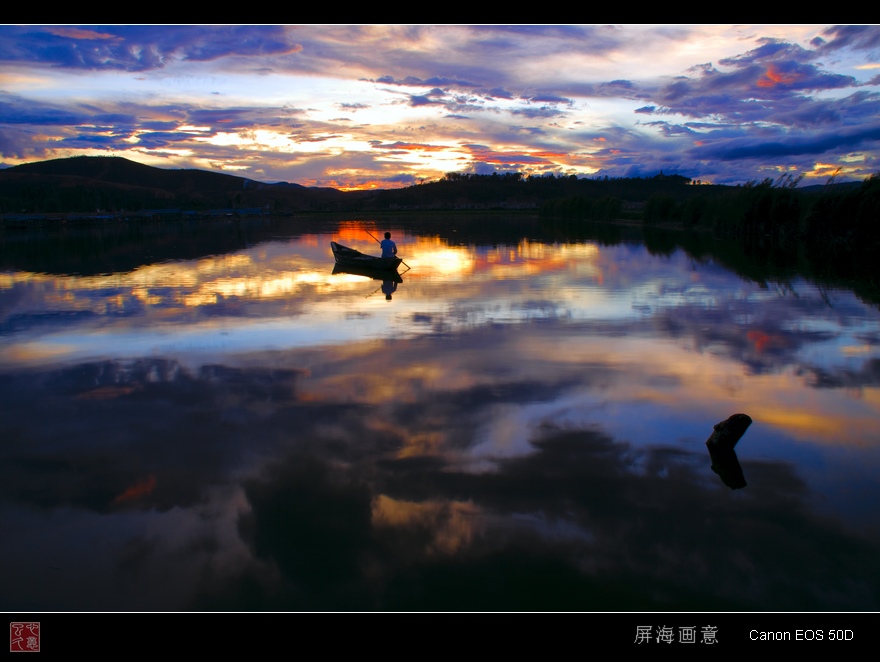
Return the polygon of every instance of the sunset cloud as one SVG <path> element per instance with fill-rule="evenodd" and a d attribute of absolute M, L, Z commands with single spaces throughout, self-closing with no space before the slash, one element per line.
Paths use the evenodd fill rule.
<path fill-rule="evenodd" d="M 746 182 L 781 159 L 805 173 L 818 161 L 843 165 L 854 148 L 866 156 L 857 166 L 847 163 L 846 176 L 859 180 L 876 170 L 878 139 L 874 128 L 880 109 L 880 79 L 871 68 L 880 62 L 880 29 L 876 26 L 576 26 L 245 25 L 241 26 L 183 25 L 52 26 L 0 25 L 0 150 L 4 164 L 103 151 L 142 161 L 149 152 L 177 167 L 245 168 L 244 175 L 330 186 L 345 171 L 347 184 L 385 182 L 392 186 L 442 175 L 451 170 L 522 169 L 524 174 L 542 174 L 548 168 L 584 176 L 671 173 L 722 183 Z M 599 136 L 614 137 L 613 150 L 584 151 Z M 480 150 L 459 150 L 453 163 L 446 145 L 481 145 Z"/>

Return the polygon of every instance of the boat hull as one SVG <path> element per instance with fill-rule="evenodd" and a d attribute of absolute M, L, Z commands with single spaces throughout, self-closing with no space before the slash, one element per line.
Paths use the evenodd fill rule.
<path fill-rule="evenodd" d="M 399 272 L 393 269 L 362 268 L 354 266 L 335 264 L 333 268 L 332 274 L 350 274 L 364 277 L 380 281 L 390 281 L 398 283 L 402 283 L 403 279 Z"/>
<path fill-rule="evenodd" d="M 385 258 L 366 255 L 358 251 L 334 242 L 330 242 L 336 264 L 346 267 L 352 267 L 377 271 L 394 271 L 401 263 L 403 259 L 397 257 Z"/>

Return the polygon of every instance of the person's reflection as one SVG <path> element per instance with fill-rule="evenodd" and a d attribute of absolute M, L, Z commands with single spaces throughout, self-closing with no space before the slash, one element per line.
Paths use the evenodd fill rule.
<path fill-rule="evenodd" d="M 381 288 L 386 300 L 392 300 L 392 294 L 396 291 L 397 287 L 397 282 L 393 280 L 384 280 Z"/>

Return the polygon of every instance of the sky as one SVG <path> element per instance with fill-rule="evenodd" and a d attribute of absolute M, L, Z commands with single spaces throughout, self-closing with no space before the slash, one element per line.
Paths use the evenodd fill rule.
<path fill-rule="evenodd" d="M 804 176 L 801 185 L 861 179 L 880 171 L 880 25 L 705 25 L 0 25 L 0 160 L 3 166 L 80 155 L 114 155 L 161 168 L 198 168 L 256 179 L 344 189 L 396 188 L 439 179 L 449 172 L 628 177 L 680 174 L 703 183 L 738 184 L 757 179 Z"/>

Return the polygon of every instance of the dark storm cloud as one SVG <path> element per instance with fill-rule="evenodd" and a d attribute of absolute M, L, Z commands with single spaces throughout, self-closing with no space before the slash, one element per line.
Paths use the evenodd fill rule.
<path fill-rule="evenodd" d="M 435 88 L 425 94 L 421 95 L 406 95 L 408 99 L 408 105 L 412 107 L 435 106 L 443 106 L 450 114 L 457 114 L 471 112 L 481 112 L 487 110 L 486 106 L 481 105 L 482 99 L 472 96 L 460 94 L 456 95 L 438 88 Z"/>
<path fill-rule="evenodd" d="M 177 132 L 142 132 L 138 134 L 138 146 L 147 149 L 158 149 L 179 143 L 192 141 L 192 134 Z"/>
<path fill-rule="evenodd" d="M 218 109 L 180 109 L 186 113 L 186 119 L 188 123 L 198 126 L 206 125 L 219 131 L 243 128 L 249 129 L 258 126 L 272 126 L 291 127 L 291 122 L 305 114 L 304 110 L 291 107 L 233 107 Z"/>
<path fill-rule="evenodd" d="M 416 183 L 417 177 L 413 175 L 407 174 L 402 174 L 381 178 L 380 181 L 384 181 L 390 183 L 402 184 L 409 185 Z"/>
<path fill-rule="evenodd" d="M 485 56 L 487 52 L 497 58 L 500 53 L 523 49 L 532 46 L 534 54 L 543 54 L 557 52 L 605 53 L 625 45 L 626 39 L 620 30 L 611 26 L 574 26 L 517 25 L 513 26 L 472 26 L 467 29 L 473 35 L 472 46 Z"/>
<path fill-rule="evenodd" d="M 815 57 L 815 53 L 798 46 L 776 40 L 764 39 L 759 47 L 741 55 L 720 60 L 719 64 L 732 70 L 722 71 L 709 64 L 699 65 L 691 69 L 692 75 L 678 77 L 665 85 L 650 99 L 665 111 L 697 117 L 716 115 L 746 121 L 765 120 L 773 113 L 804 101 L 808 92 L 846 88 L 858 84 L 852 76 L 829 73 L 810 61 Z"/>
<path fill-rule="evenodd" d="M 743 54 L 728 58 L 719 59 L 720 64 L 726 66 L 733 66 L 741 68 L 753 63 L 768 61 L 782 61 L 805 62 L 813 58 L 812 52 L 798 45 L 775 39 L 766 38 L 758 40 L 759 46 Z"/>
<path fill-rule="evenodd" d="M 867 359 L 858 370 L 840 367 L 830 369 L 819 366 L 813 367 L 811 383 L 818 388 L 850 388 L 875 387 L 880 386 L 880 359 Z"/>
<path fill-rule="evenodd" d="M 415 143 L 399 141 L 392 143 L 382 143 L 378 141 L 370 141 L 372 149 L 395 150 L 410 150 L 414 149 L 419 150 L 434 150 L 438 151 L 444 149 L 443 148 L 426 143 Z"/>
<path fill-rule="evenodd" d="M 473 94 L 455 93 L 452 88 L 445 88 L 436 87 L 423 94 L 403 94 L 408 100 L 408 105 L 412 107 L 435 106 L 443 106 L 452 114 L 468 112 L 479 112 L 487 110 L 483 103 L 488 100 L 492 100 L 496 97 L 482 90 L 476 90 Z M 385 83 L 400 84 L 399 82 L 392 81 L 389 77 L 385 77 L 380 81 Z M 553 102 L 564 102 L 568 100 L 554 97 Z M 510 99 L 514 97 L 508 93 L 501 98 Z M 400 93 L 390 90 L 396 94 Z M 420 84 L 412 83 L 416 86 Z"/>
<path fill-rule="evenodd" d="M 137 116 L 118 113 L 109 113 L 103 112 L 99 109 L 87 106 L 87 109 L 98 111 L 90 118 L 92 122 L 101 126 L 110 127 L 114 127 L 117 129 L 136 126 L 139 122 Z"/>
<path fill-rule="evenodd" d="M 464 37 L 456 42 L 455 75 L 405 76 L 387 74 L 372 80 L 378 83 L 400 86 L 435 86 L 448 90 L 465 88 L 487 99 L 529 99 L 530 94 L 522 90 L 512 93 L 508 75 L 499 66 L 492 66 L 492 62 L 507 56 L 519 60 L 525 52 L 537 59 L 563 53 L 568 55 L 575 53 L 595 54 L 625 45 L 625 39 L 618 29 L 604 26 L 516 26 L 510 27 L 488 26 L 460 26 L 453 29 Z M 570 92 L 585 96 L 614 96 L 624 92 L 630 97 L 636 91 L 631 81 L 615 80 L 604 84 L 570 84 Z M 446 65 L 437 63 L 437 58 L 423 60 L 420 51 L 414 51 L 398 63 L 402 67 L 430 71 Z M 548 90 L 533 99 L 538 102 L 570 103 L 571 99 Z M 437 28 L 424 28 L 421 32 L 428 33 Z"/>
<path fill-rule="evenodd" d="M 46 132 L 58 128 L 69 127 L 81 131 L 90 131 L 111 129 L 115 135 L 126 136 L 133 130 L 142 126 L 159 126 L 166 129 L 178 124 L 166 121 L 145 123 L 135 112 L 117 112 L 121 110 L 134 110 L 129 106 L 112 104 L 107 108 L 91 104 L 70 104 L 63 106 L 41 102 L 34 102 L 15 95 L 0 93 L 0 124 L 11 125 L 30 125 L 36 131 Z M 176 110 L 166 107 L 159 107 L 152 110 L 157 114 L 174 115 Z M 183 117 L 182 108 L 175 113 Z"/>
<path fill-rule="evenodd" d="M 514 108 L 509 111 L 512 115 L 523 116 L 531 119 L 538 118 L 550 118 L 565 115 L 565 112 L 554 107 L 547 106 L 543 106 L 539 108 L 524 107 L 526 108 Z"/>
<path fill-rule="evenodd" d="M 637 92 L 637 86 L 629 80 L 616 80 L 597 85 L 593 96 L 622 96 L 627 99 Z"/>
<path fill-rule="evenodd" d="M 787 104 L 779 106 L 766 120 L 794 128 L 815 128 L 841 126 L 849 126 L 853 127 L 874 122 L 880 115 L 880 93 L 863 91 L 858 91 L 846 97 L 837 99 L 814 99 L 806 97 L 798 97 L 791 100 Z"/>
<path fill-rule="evenodd" d="M 671 112 L 693 117 L 706 117 L 714 115 L 738 119 L 742 121 L 763 120 L 769 114 L 792 103 L 800 104 L 808 98 L 799 94 L 807 89 L 815 89 L 808 85 L 796 89 L 793 85 L 777 84 L 761 87 L 756 82 L 763 77 L 765 72 L 756 67 L 748 71 L 742 71 L 729 75 L 716 72 L 701 79 L 679 79 L 663 87 L 652 99 L 662 107 L 663 112 Z M 830 85 L 826 88 L 847 86 L 854 81 L 849 77 L 834 76 L 841 85 Z"/>
<path fill-rule="evenodd" d="M 487 98 L 496 98 L 512 100 L 515 96 L 510 92 L 504 89 L 500 88 L 493 88 L 482 92 Z"/>
<path fill-rule="evenodd" d="M 106 106 L 79 103 L 62 105 L 30 100 L 24 97 L 0 91 L 0 124 L 29 124 L 37 126 L 75 126 L 85 124 L 93 124 L 120 127 L 132 127 L 137 126 L 165 128 L 177 125 L 167 120 L 144 120 L 141 116 L 145 114 L 143 107 L 135 108 L 129 104 L 119 104 L 111 103 Z M 154 106 L 149 112 L 157 114 L 176 116 L 183 118 L 186 111 L 184 107 Z"/>
<path fill-rule="evenodd" d="M 644 126 L 651 126 L 660 130 L 663 136 L 668 137 L 686 135 L 691 137 L 701 135 L 686 125 L 671 123 L 663 121 L 646 122 Z"/>
<path fill-rule="evenodd" d="M 115 149 L 119 142 L 119 136 L 95 135 L 90 135 L 86 133 L 82 133 L 77 135 L 68 137 L 63 140 L 64 147 L 83 148 L 96 148 Z"/>
<path fill-rule="evenodd" d="M 160 132 L 169 131 L 179 126 L 179 122 L 173 121 L 156 120 L 154 121 L 141 121 L 138 127 L 142 130 Z"/>
<path fill-rule="evenodd" d="M 33 141 L 33 132 L 16 128 L 4 128 L 0 127 L 0 156 L 7 158 L 21 158 L 44 157 L 49 152 L 45 144 Z"/>
<path fill-rule="evenodd" d="M 590 26 L 558 25 L 495 25 L 491 26 L 476 26 L 471 29 L 478 34 L 500 34 L 523 35 L 529 37 L 536 37 L 543 36 L 582 39 L 590 37 L 594 34 Z"/>
<path fill-rule="evenodd" d="M 616 80 L 608 82 L 600 83 L 573 82 L 565 84 L 565 91 L 568 96 L 564 97 L 556 95 L 560 99 L 570 100 L 571 97 L 600 98 L 649 99 L 651 95 L 635 83 L 625 80 Z M 525 94 L 521 97 L 509 97 L 516 98 L 529 99 L 529 95 Z"/>
<path fill-rule="evenodd" d="M 258 108 L 234 107 L 218 110 L 166 105 L 135 109 L 128 104 L 110 104 L 106 106 L 79 104 L 60 106 L 43 102 L 30 102 L 19 96 L 0 93 L 0 113 L 3 125 L 29 127 L 31 133 L 6 131 L 5 155 L 25 155 L 39 145 L 29 145 L 20 142 L 35 132 L 54 135 L 53 147 L 93 147 L 97 145 L 112 149 L 127 150 L 132 144 L 123 141 L 136 132 L 146 130 L 138 135 L 141 147 L 155 148 L 174 143 L 193 141 L 193 132 L 169 130 L 185 124 L 207 127 L 209 131 L 231 131 L 239 129 L 252 129 L 258 126 L 278 126 L 288 129 L 295 127 L 292 120 L 305 112 L 295 108 Z M 99 131 L 106 134 L 109 129 L 109 134 L 100 137 L 87 135 Z M 177 121 L 170 121 L 166 117 L 176 117 Z M 150 115 L 164 119 L 151 119 Z"/>
<path fill-rule="evenodd" d="M 880 25 L 843 25 L 829 28 L 822 33 L 828 39 L 820 38 L 816 42 L 817 50 L 821 53 L 845 48 L 871 50 L 880 49 Z"/>
<path fill-rule="evenodd" d="M 39 63 L 74 69 L 142 71 L 158 69 L 173 61 L 210 61 L 226 56 L 251 56 L 282 55 L 298 51 L 300 47 L 289 40 L 285 29 L 280 26 L 105 26 L 83 27 L 53 26 L 6 26 L 0 33 L 0 60 Z"/>
<path fill-rule="evenodd" d="M 387 75 L 376 79 L 376 82 L 384 84 L 391 84 L 401 86 L 434 87 L 459 88 L 457 87 L 472 88 L 480 88 L 480 84 L 468 81 L 442 77 L 433 77 L 425 79 L 421 79 L 413 76 L 409 76 L 403 79 L 395 79 L 393 76 Z"/>
<path fill-rule="evenodd" d="M 571 105 L 574 103 L 571 99 L 551 94 L 540 94 L 528 98 L 529 101 L 536 103 L 549 103 Z"/>
<path fill-rule="evenodd" d="M 47 126 L 61 126 L 81 124 L 92 119 L 90 114 L 77 110 L 72 110 L 69 106 L 59 107 L 51 104 L 31 102 L 21 97 L 0 91 L 0 123 L 5 124 L 27 124 Z"/>
<path fill-rule="evenodd" d="M 867 148 L 880 140 L 880 123 L 871 126 L 820 135 L 786 135 L 779 140 L 770 141 L 752 136 L 728 140 L 714 141 L 691 149 L 689 154 L 700 159 L 711 159 L 734 160 L 746 158 L 772 158 L 825 153 L 837 150 L 848 151 L 862 147 Z"/>
<path fill-rule="evenodd" d="M 423 106 L 428 105 L 445 105 L 444 101 L 433 98 L 427 95 L 415 95 L 410 97 L 409 105 L 413 107 Z"/>

